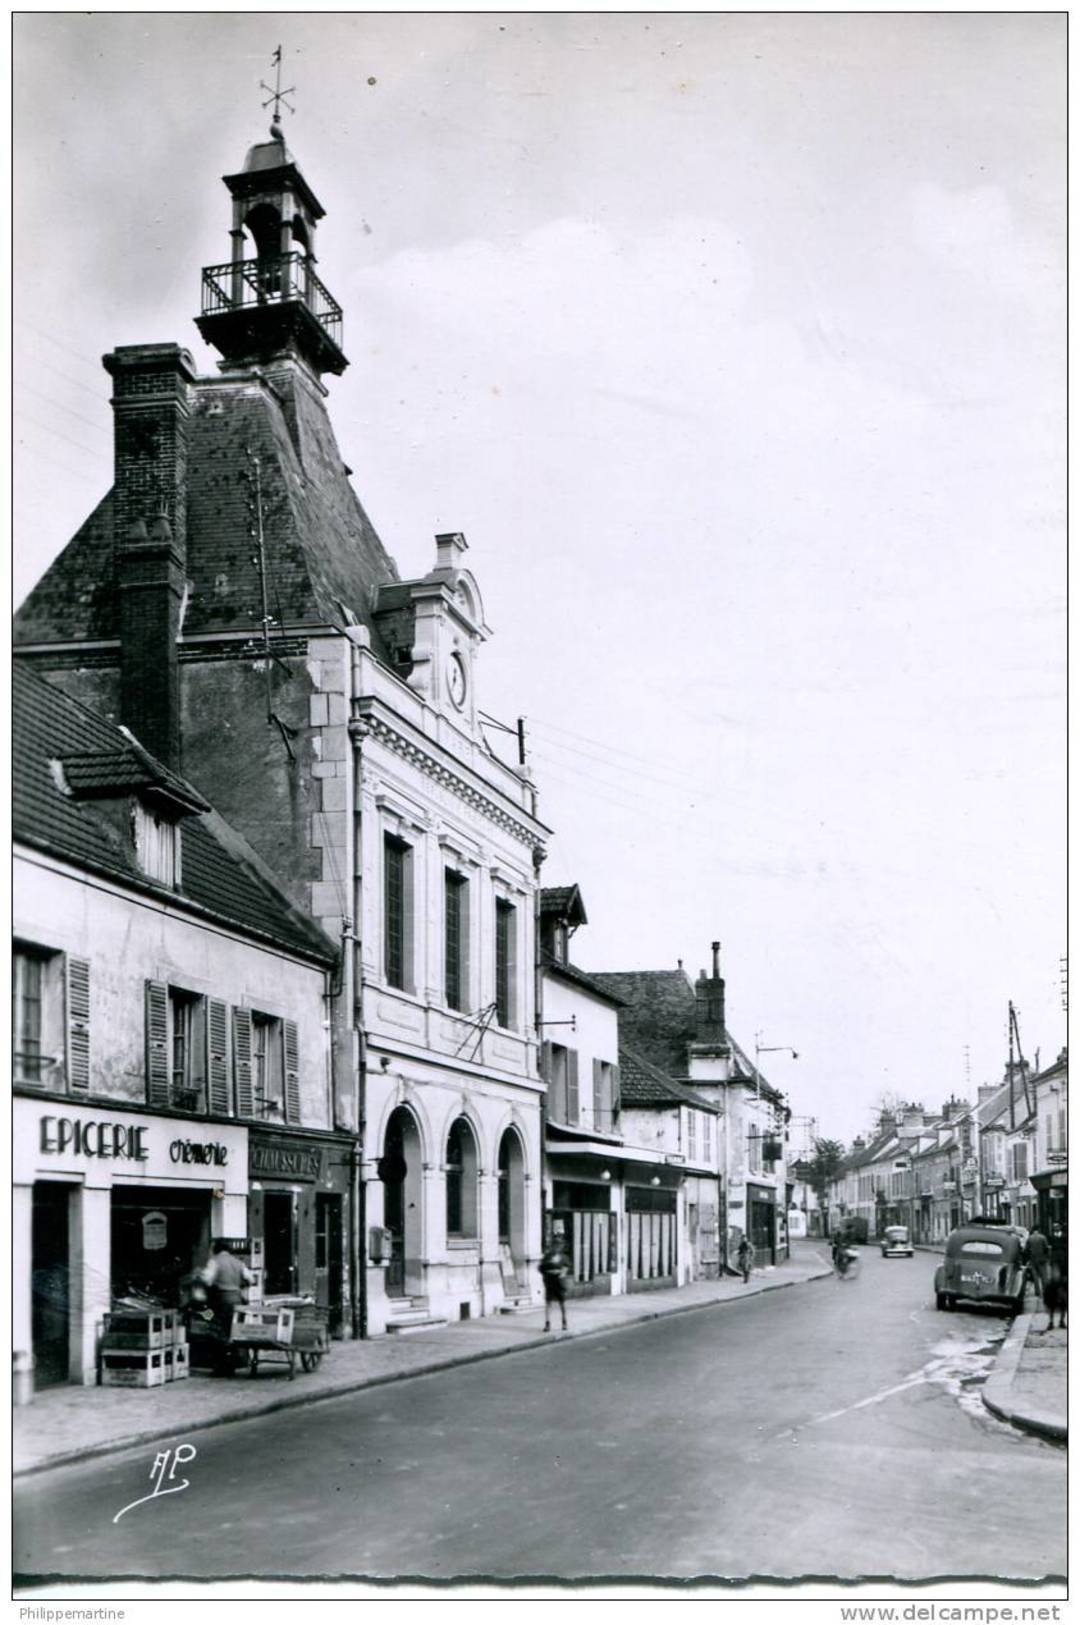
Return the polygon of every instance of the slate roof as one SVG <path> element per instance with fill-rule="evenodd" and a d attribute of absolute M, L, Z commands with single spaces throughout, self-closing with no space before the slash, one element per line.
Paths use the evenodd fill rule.
<path fill-rule="evenodd" d="M 719 1114 L 718 1107 L 667 1075 L 629 1047 L 620 1043 L 619 1055 L 621 1103 L 623 1107 L 655 1107 L 677 1105 L 689 1105 L 715 1115 Z"/>
<path fill-rule="evenodd" d="M 286 899 L 261 860 L 232 828 L 211 810 L 180 819 L 182 884 L 178 890 L 152 881 L 141 871 L 117 821 L 110 819 L 102 803 L 100 780 L 120 762 L 139 761 L 150 780 L 167 780 L 195 806 L 209 807 L 201 796 L 116 727 L 18 663 L 13 667 L 12 736 L 12 833 L 15 840 L 183 906 L 186 900 L 218 921 L 310 959 L 331 964 L 337 957 L 336 947 L 316 924 Z M 95 793 L 72 795 L 61 786 L 69 777 L 54 765 L 75 760 Z M 88 764 L 96 755 L 106 765 L 96 779 Z"/>
<path fill-rule="evenodd" d="M 188 459 L 186 575 L 190 584 L 182 630 L 184 637 L 261 628 L 261 580 L 251 536 L 252 470 L 248 452 L 259 456 L 270 614 L 281 624 L 343 624 L 347 611 L 370 631 L 376 653 L 388 657 L 370 610 L 375 587 L 398 579 L 398 571 L 351 486 L 324 403 L 303 380 L 282 389 L 251 373 L 225 378 L 201 378 L 195 382 Z M 112 493 L 104 498 L 21 605 L 14 622 L 14 644 L 113 639 L 120 637 L 115 583 Z"/>

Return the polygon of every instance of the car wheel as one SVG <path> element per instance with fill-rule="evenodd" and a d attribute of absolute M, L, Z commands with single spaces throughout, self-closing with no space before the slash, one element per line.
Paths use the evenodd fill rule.
<path fill-rule="evenodd" d="M 936 1306 L 937 1310 L 942 1311 L 947 1310 L 950 1306 L 947 1295 L 939 1291 L 935 1294 L 936 1300 Z"/>

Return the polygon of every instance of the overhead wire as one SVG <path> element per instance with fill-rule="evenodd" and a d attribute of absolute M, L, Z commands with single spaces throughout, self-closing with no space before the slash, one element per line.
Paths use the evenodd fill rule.
<path fill-rule="evenodd" d="M 21 389 L 24 393 L 29 394 L 93 429 L 107 438 L 111 440 L 111 429 L 106 427 L 103 423 L 92 420 L 64 405 L 60 402 L 29 385 L 20 385 Z"/>

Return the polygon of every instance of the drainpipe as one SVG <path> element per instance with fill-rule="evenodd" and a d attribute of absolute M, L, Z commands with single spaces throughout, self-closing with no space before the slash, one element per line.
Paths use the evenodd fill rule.
<path fill-rule="evenodd" d="M 366 1134 L 367 1035 L 363 1025 L 363 968 L 361 951 L 362 853 L 359 831 L 364 738 L 368 728 L 357 716 L 357 704 L 362 691 L 362 648 L 367 646 L 368 638 L 366 627 L 349 627 L 349 690 L 351 718 L 349 728 L 352 770 L 346 779 L 351 860 L 349 882 L 353 889 L 353 919 L 348 928 L 350 963 L 346 984 L 351 988 L 352 1008 L 348 1013 L 349 1027 L 354 1035 L 356 1078 L 356 1134 L 354 1153 L 352 1204 L 354 1227 L 351 1250 L 353 1321 L 354 1338 L 366 1339 L 368 1335 L 367 1226 L 366 1189 L 362 1168 Z"/>

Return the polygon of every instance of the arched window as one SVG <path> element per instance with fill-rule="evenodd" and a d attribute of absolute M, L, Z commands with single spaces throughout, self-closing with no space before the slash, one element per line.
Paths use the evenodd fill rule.
<path fill-rule="evenodd" d="M 451 1126 L 447 1140 L 446 1169 L 447 1233 L 449 1237 L 475 1237 L 477 1233 L 477 1184 L 478 1164 L 475 1138 L 466 1119 L 458 1117 Z"/>

